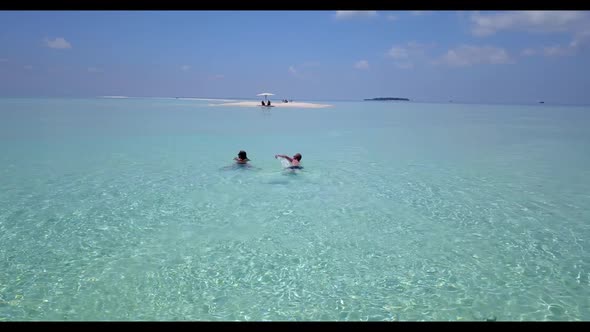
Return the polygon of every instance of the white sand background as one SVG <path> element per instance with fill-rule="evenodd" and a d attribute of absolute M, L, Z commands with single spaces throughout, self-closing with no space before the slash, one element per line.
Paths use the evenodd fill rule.
<path fill-rule="evenodd" d="M 291 102 L 287 103 L 279 102 L 272 102 L 271 100 L 271 105 L 277 108 L 322 108 L 331 107 L 334 105 L 300 102 Z M 214 104 L 209 104 L 209 106 L 217 106 L 252 107 L 262 107 L 261 102 L 259 101 L 237 101 L 239 102 L 234 102 Z"/>

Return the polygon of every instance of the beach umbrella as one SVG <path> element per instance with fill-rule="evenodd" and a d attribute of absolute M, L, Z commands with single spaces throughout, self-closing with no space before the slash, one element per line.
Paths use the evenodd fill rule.
<path fill-rule="evenodd" d="M 272 96 L 275 94 L 264 92 L 266 93 L 261 93 L 256 96 L 264 96 L 266 101 L 267 97 L 268 96 Z"/>

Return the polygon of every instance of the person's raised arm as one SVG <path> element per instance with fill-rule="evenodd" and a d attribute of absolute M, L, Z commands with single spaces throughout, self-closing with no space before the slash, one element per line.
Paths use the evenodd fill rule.
<path fill-rule="evenodd" d="M 292 158 L 288 157 L 290 156 L 282 155 L 275 155 L 275 158 L 280 158 L 278 157 L 286 159 L 290 162 L 292 162 Z"/>

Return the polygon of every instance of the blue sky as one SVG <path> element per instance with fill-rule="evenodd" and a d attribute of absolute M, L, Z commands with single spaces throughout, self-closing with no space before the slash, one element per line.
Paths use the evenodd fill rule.
<path fill-rule="evenodd" d="M 419 101 L 445 101 L 526 103 L 540 101 L 590 105 L 590 60 L 588 46 L 590 42 L 590 11 L 509 11 L 504 12 L 446 11 L 87 11 L 0 11 L 0 96 L 88 96 L 117 95 L 134 96 L 253 97 L 263 91 L 275 92 L 278 98 L 305 100 L 350 100 L 382 96 L 406 97 Z"/>

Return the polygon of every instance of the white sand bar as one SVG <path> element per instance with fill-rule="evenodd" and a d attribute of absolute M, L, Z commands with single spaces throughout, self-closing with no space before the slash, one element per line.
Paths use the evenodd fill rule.
<path fill-rule="evenodd" d="M 183 97 L 179 97 L 174 99 L 183 100 L 188 100 L 207 101 L 211 101 L 228 102 L 232 102 L 237 100 L 233 99 L 221 99 L 205 98 L 201 98 Z"/>
<path fill-rule="evenodd" d="M 272 104 L 275 108 L 321 108 L 332 107 L 333 105 L 326 104 L 322 104 L 299 102 L 288 102 L 290 103 L 276 102 Z M 262 107 L 261 102 L 259 101 L 242 101 L 238 102 L 234 102 L 217 104 L 209 104 L 209 106 L 221 106 L 254 107 Z"/>

